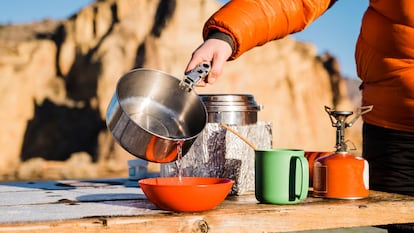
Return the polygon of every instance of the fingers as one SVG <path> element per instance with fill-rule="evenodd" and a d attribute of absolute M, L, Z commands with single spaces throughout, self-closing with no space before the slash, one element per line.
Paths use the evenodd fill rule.
<path fill-rule="evenodd" d="M 222 73 L 225 64 L 228 59 L 231 55 L 232 51 L 231 46 L 226 42 L 221 40 L 215 39 L 210 39 L 205 41 L 202 45 L 193 52 L 192 57 L 185 70 L 186 73 L 194 69 L 198 65 L 203 62 L 207 61 L 211 62 L 212 66 L 209 74 L 207 79 L 207 83 L 212 84 L 217 80 Z M 200 82 L 197 86 L 204 86 L 207 84 L 204 82 Z"/>
<path fill-rule="evenodd" d="M 224 56 L 221 54 L 216 54 L 216 56 L 214 56 L 212 61 L 212 65 L 207 81 L 209 84 L 213 84 L 221 75 L 223 71 L 224 67 L 224 65 L 226 62 L 228 58 L 229 57 Z"/>
<path fill-rule="evenodd" d="M 197 50 L 193 53 L 192 57 L 185 70 L 185 73 L 187 73 L 194 69 L 201 63 L 205 61 L 210 61 L 210 63 L 212 59 L 210 58 L 204 58 L 204 56 L 196 53 L 199 51 Z"/>

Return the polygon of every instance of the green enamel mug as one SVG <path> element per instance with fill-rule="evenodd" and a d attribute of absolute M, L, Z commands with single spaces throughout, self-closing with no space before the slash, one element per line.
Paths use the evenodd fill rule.
<path fill-rule="evenodd" d="M 266 149 L 262 150 L 255 150 L 255 194 L 256 198 L 260 203 L 279 204 L 296 204 L 306 199 L 308 194 L 309 177 L 308 162 L 304 155 L 304 151 L 300 149 Z"/>

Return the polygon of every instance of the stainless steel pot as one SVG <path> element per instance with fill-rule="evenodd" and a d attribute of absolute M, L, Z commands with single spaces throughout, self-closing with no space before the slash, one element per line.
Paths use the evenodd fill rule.
<path fill-rule="evenodd" d="M 115 93 L 112 98 L 107 110 L 106 120 L 107 126 L 115 140 L 126 150 L 130 153 L 142 159 L 153 162 L 161 163 L 165 163 L 173 161 L 177 159 L 178 149 L 182 148 L 182 155 L 186 154 L 199 134 L 204 128 L 207 122 L 207 115 L 205 107 L 199 97 L 192 89 L 196 83 L 207 76 L 210 68 L 210 63 L 203 63 L 190 73 L 182 80 L 163 72 L 151 69 L 136 69 L 129 72 L 122 76 L 118 82 Z"/>
<path fill-rule="evenodd" d="M 258 112 L 262 109 L 255 101 L 253 96 L 249 94 L 201 94 L 200 98 L 206 107 L 208 114 L 208 123 L 218 123 L 222 122 L 226 124 L 244 125 L 253 124 L 257 123 L 257 118 Z"/>

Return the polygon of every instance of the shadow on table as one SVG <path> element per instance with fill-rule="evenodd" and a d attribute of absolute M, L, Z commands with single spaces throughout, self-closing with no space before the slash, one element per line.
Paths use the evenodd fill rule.
<path fill-rule="evenodd" d="M 0 183 L 0 186 L 8 186 L 12 188 L 14 187 L 19 188 L 30 189 L 53 190 L 67 190 L 79 188 L 98 188 L 108 186 L 114 186 L 118 185 L 126 187 L 139 187 L 138 182 L 129 180 L 124 178 L 115 178 L 113 179 L 102 179 L 80 180 L 69 180 L 47 181 L 31 181 L 9 182 L 4 182 Z"/>
<path fill-rule="evenodd" d="M 153 204 L 147 200 L 144 194 L 130 193 L 102 193 L 100 194 L 92 194 L 79 196 L 75 199 L 80 203 L 93 202 L 98 202 L 102 204 L 121 206 L 137 208 L 143 209 L 154 210 L 161 210 Z"/>
<path fill-rule="evenodd" d="M 115 178 L 112 179 L 73 180 L 47 181 L 8 182 L 0 183 L 1 191 L 9 191 L 13 192 L 46 190 L 44 191 L 63 191 L 60 195 L 62 198 L 56 201 L 55 203 L 73 205 L 78 205 L 84 203 L 98 203 L 147 209 L 152 210 L 160 210 L 156 206 L 149 202 L 139 187 L 138 181 L 134 180 L 130 180 L 123 178 Z M 65 190 L 70 192 L 65 194 Z M 73 192 L 70 190 L 77 190 Z"/>

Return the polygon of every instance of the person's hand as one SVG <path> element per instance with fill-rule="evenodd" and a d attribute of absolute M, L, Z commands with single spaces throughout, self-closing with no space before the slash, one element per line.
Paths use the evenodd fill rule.
<path fill-rule="evenodd" d="M 208 39 L 202 44 L 192 53 L 192 57 L 187 66 L 185 71 L 186 73 L 196 68 L 196 66 L 205 61 L 210 61 L 212 66 L 209 74 L 207 79 L 207 83 L 211 84 L 215 82 L 215 81 L 221 74 L 225 63 L 229 58 L 231 56 L 232 52 L 231 46 L 226 42 L 222 40 L 218 39 Z M 198 83 L 198 86 L 205 86 L 206 82 L 203 80 Z"/>

